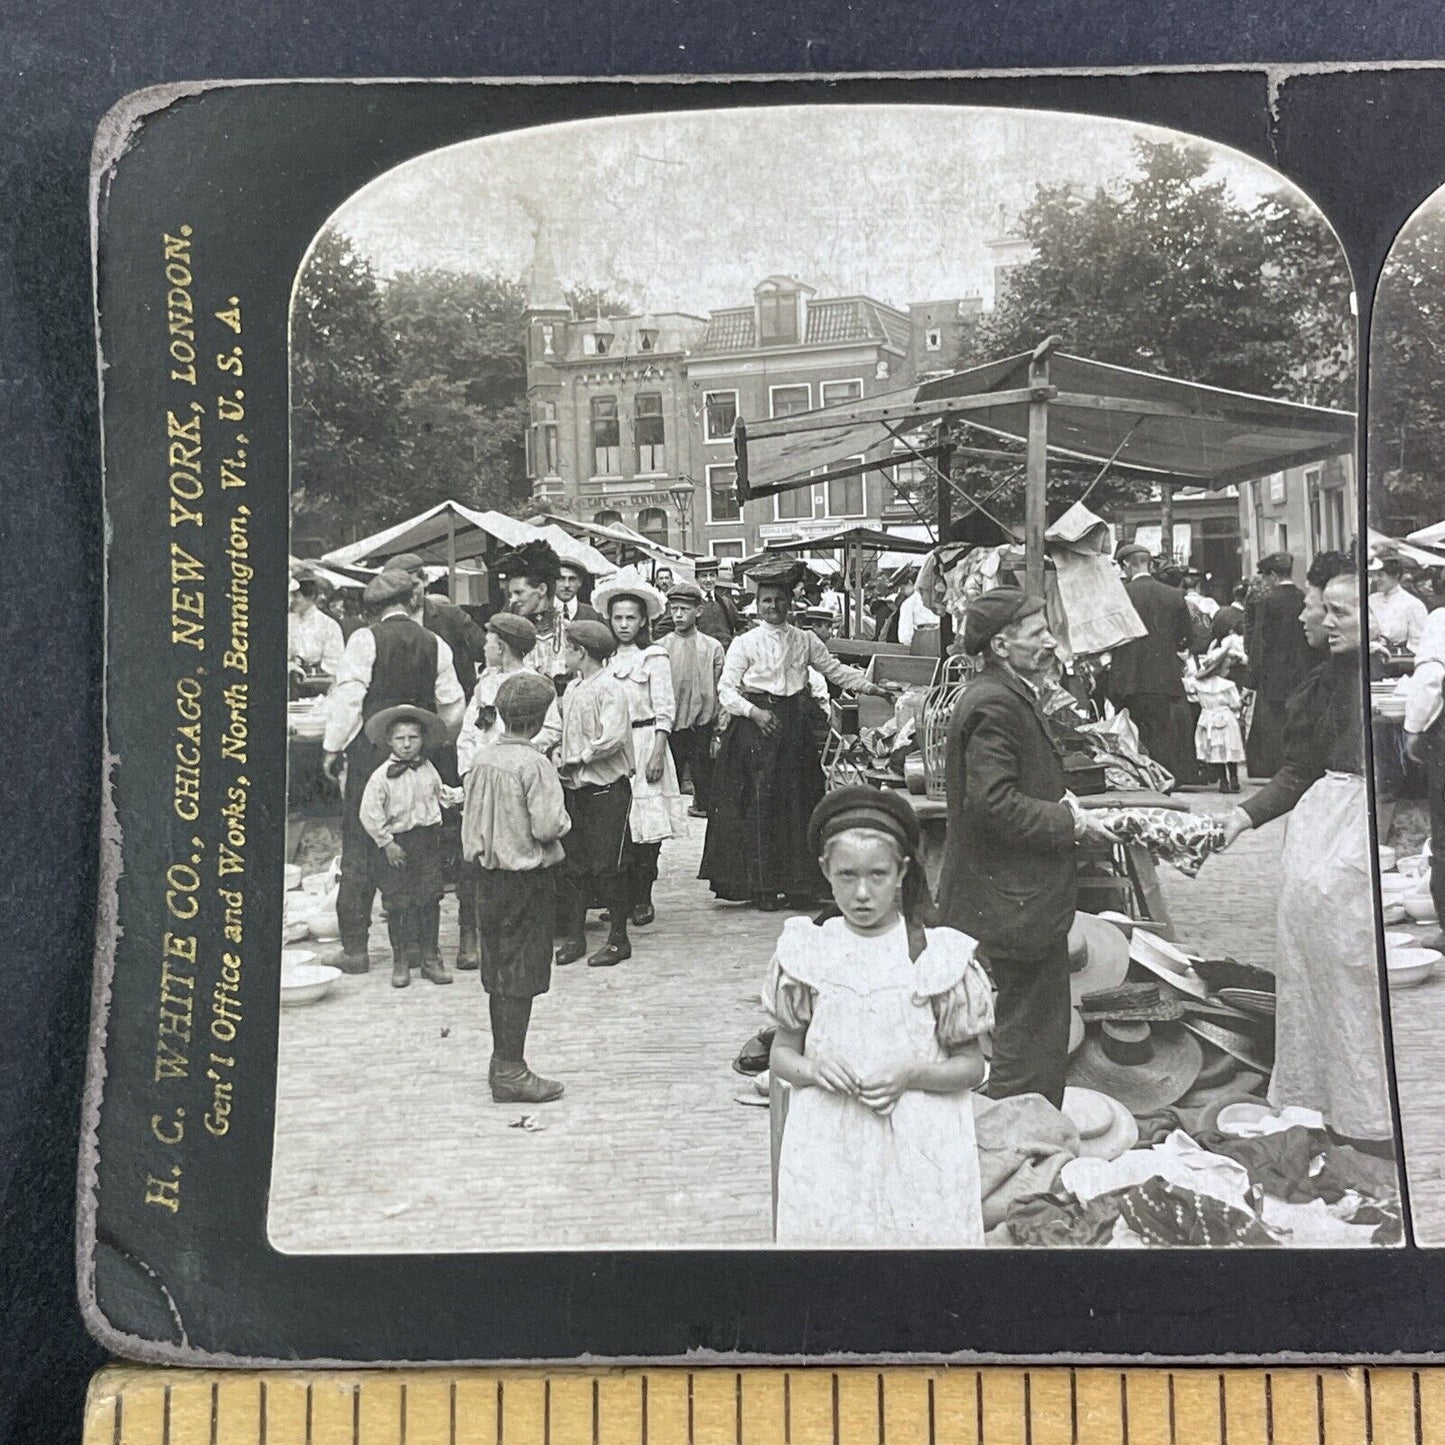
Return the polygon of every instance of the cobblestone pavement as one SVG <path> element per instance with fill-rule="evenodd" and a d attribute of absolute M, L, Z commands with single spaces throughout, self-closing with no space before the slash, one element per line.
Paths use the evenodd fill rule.
<path fill-rule="evenodd" d="M 756 994 L 783 917 L 715 902 L 696 874 L 705 824 L 688 819 L 686 836 L 664 846 L 655 925 L 633 932 L 634 958 L 612 970 L 556 970 L 552 991 L 537 1001 L 527 1056 L 536 1069 L 567 1083 L 563 1100 L 535 1108 L 492 1104 L 485 1082 L 489 1043 L 484 994 L 475 974 L 460 974 L 449 988 L 417 980 L 406 990 L 392 990 L 384 924 L 374 926 L 372 973 L 340 980 L 325 1000 L 283 1012 L 270 1237 L 278 1249 L 301 1252 L 404 1252 L 550 1248 L 762 1245 L 770 1240 L 768 1111 L 736 1102 L 753 1087 L 729 1066 L 742 1043 L 764 1022 Z M 1181 945 L 1273 967 L 1279 858 L 1284 820 L 1244 836 L 1193 880 L 1161 865 L 1161 883 Z M 1445 1128 L 1425 1093 L 1445 997 L 1443 979 L 1391 1000 L 1417 1222 L 1426 1236 L 1445 1241 Z M 1201 791 L 1181 795 L 1194 811 L 1223 813 L 1236 801 Z M 443 955 L 455 952 L 455 905 L 449 898 L 443 912 Z M 528 1114 L 541 1128 L 514 1127 Z"/>
<path fill-rule="evenodd" d="M 768 1110 L 734 1102 L 754 1086 L 729 1067 L 739 1048 L 765 1022 L 756 996 L 783 917 L 716 902 L 696 876 L 705 823 L 688 818 L 687 836 L 663 846 L 655 925 L 633 931 L 634 957 L 614 969 L 588 969 L 585 963 L 554 971 L 552 991 L 537 1000 L 528 1047 L 529 1063 L 567 1085 L 562 1100 L 538 1107 L 493 1104 L 485 1084 L 490 1045 L 484 992 L 475 973 L 460 974 L 450 987 L 415 980 L 406 990 L 392 990 L 384 923 L 373 927 L 371 973 L 342 979 L 318 1004 L 283 1010 L 270 1231 L 273 1245 L 289 1251 L 433 1251 L 608 1246 L 620 1247 L 761 1245 L 771 1241 Z M 455 956 L 455 904 L 449 897 L 443 911 L 443 957 Z M 543 1127 L 534 1131 L 513 1126 L 527 1114 Z"/>

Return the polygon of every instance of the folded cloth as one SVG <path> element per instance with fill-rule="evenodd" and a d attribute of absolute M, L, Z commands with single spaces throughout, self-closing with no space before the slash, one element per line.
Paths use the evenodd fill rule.
<path fill-rule="evenodd" d="M 1351 1146 L 1327 1143 L 1323 1153 L 1323 1164 L 1315 1179 L 1316 1186 L 1320 1188 L 1336 1185 L 1345 1190 L 1354 1189 L 1375 1200 L 1398 1197 L 1399 1187 L 1398 1167 L 1395 1160 L 1366 1153 Z"/>
<path fill-rule="evenodd" d="M 1328 1248 L 1366 1247 L 1375 1242 L 1376 1225 L 1373 1221 L 1357 1222 L 1338 1216 L 1320 1197 L 1306 1203 L 1284 1201 L 1277 1198 L 1269 1198 L 1263 1203 L 1262 1218 L 1270 1230 L 1283 1237 L 1282 1242 L 1292 1245 Z"/>
<path fill-rule="evenodd" d="M 1251 1183 L 1247 1169 L 1236 1160 L 1207 1151 L 1180 1129 L 1149 1149 L 1132 1149 L 1112 1160 L 1081 1158 L 1066 1164 L 1059 1175 L 1062 1186 L 1085 1202 L 1100 1195 L 1137 1185 L 1155 1177 L 1195 1192 L 1206 1194 L 1232 1207 L 1245 1208 Z"/>
<path fill-rule="evenodd" d="M 1347 1191 L 1330 1178 L 1321 1179 L 1310 1176 L 1313 1162 L 1324 1150 L 1326 1138 L 1322 1130 L 1314 1130 L 1297 1125 L 1275 1133 L 1252 1137 L 1237 1137 L 1215 1132 L 1199 1134 L 1196 1143 L 1218 1155 L 1235 1159 L 1247 1169 L 1251 1182 L 1260 1188 L 1266 1196 L 1290 1203 L 1306 1203 L 1317 1199 L 1327 1202 L 1339 1200 Z"/>
<path fill-rule="evenodd" d="M 1097 810 L 1092 816 L 1111 830 L 1121 841 L 1144 846 L 1155 858 L 1169 863 L 1190 878 L 1196 877 L 1208 857 L 1224 847 L 1223 821 L 1219 818 L 1160 808 L 1121 808 Z"/>
<path fill-rule="evenodd" d="M 1274 1246 L 1277 1242 L 1266 1228 L 1244 1209 L 1227 1204 L 1211 1194 L 1203 1193 L 1155 1177 L 1116 1193 L 1121 1219 L 1131 1232 L 1150 1245 L 1181 1247 Z"/>
<path fill-rule="evenodd" d="M 976 1093 L 973 1097 L 976 1145 L 978 1153 L 984 1226 L 987 1230 L 1004 1221 L 1012 1204 L 1023 1197 L 1049 1193 L 1055 1188 L 1064 1166 L 1077 1157 L 1080 1142 L 1076 1125 L 1040 1094 L 1025 1094 L 992 1101 Z"/>
<path fill-rule="evenodd" d="M 1089 1247 L 1107 1243 L 1120 1216 L 1117 1196 L 1107 1195 L 1085 1203 L 1066 1196 L 1054 1195 L 1039 1195 L 1012 1201 L 1007 1212 L 1006 1226 L 1012 1243 L 1022 1246 L 1047 1247 Z"/>

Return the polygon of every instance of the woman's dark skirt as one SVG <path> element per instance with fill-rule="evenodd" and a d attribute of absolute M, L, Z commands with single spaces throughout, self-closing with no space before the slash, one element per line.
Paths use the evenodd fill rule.
<path fill-rule="evenodd" d="M 716 766 L 700 877 L 708 880 L 717 898 L 736 902 L 779 893 L 814 897 L 825 891 L 824 880 L 806 841 L 809 820 L 825 789 L 815 731 L 817 709 L 806 691 L 784 698 L 750 692 L 748 701 L 772 711 L 781 724 L 775 736 L 767 737 L 751 719 L 733 717 L 726 728 Z"/>
<path fill-rule="evenodd" d="M 524 1000 L 549 991 L 551 974 L 553 920 L 556 894 L 555 868 L 544 868 L 522 871 L 476 869 L 476 896 L 481 982 L 488 995 Z"/>
<path fill-rule="evenodd" d="M 631 801 L 631 783 L 626 778 L 606 787 L 564 787 L 564 796 L 571 827 L 563 842 L 566 858 L 563 868 L 570 877 L 588 877 L 614 875 L 622 871 L 628 839 L 628 824 Z"/>
<path fill-rule="evenodd" d="M 406 860 L 401 867 L 392 867 L 379 847 L 375 851 L 376 880 L 385 906 L 390 909 L 438 902 L 443 894 L 443 830 L 441 825 L 429 825 L 394 834 L 394 841 L 402 847 Z"/>

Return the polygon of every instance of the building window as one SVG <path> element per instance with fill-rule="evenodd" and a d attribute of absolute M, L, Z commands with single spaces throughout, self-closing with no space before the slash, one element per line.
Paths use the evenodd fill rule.
<path fill-rule="evenodd" d="M 741 540 L 717 540 L 710 542 L 710 555 L 719 559 L 728 559 L 741 560 L 745 555 L 745 543 Z"/>
<path fill-rule="evenodd" d="M 942 346 L 942 336 L 940 328 L 929 328 L 925 335 L 925 347 L 927 351 L 932 352 L 940 351 Z"/>
<path fill-rule="evenodd" d="M 841 518 L 866 516 L 864 475 L 860 473 L 849 477 L 831 478 L 826 481 L 827 514 L 831 517 Z M 861 455 L 844 459 L 836 466 L 845 467 L 862 464 L 866 458 Z"/>
<path fill-rule="evenodd" d="M 811 410 L 811 385 L 803 384 L 775 386 L 770 388 L 770 413 L 772 418 L 780 418 Z"/>
<path fill-rule="evenodd" d="M 650 541 L 661 546 L 668 546 L 668 521 L 665 509 L 654 507 L 644 509 L 639 513 L 638 530 Z"/>
<path fill-rule="evenodd" d="M 599 397 L 592 400 L 593 476 L 619 475 L 621 470 L 620 427 L 616 397 Z"/>
<path fill-rule="evenodd" d="M 820 389 L 820 406 L 826 407 L 844 404 L 863 399 L 863 383 L 861 379 L 849 379 L 851 380 L 822 382 Z"/>
<path fill-rule="evenodd" d="M 798 339 L 796 296 L 792 294 L 768 294 L 758 297 L 760 341 L 763 346 L 795 343 Z"/>
<path fill-rule="evenodd" d="M 620 512 L 613 510 L 603 510 L 594 514 L 592 520 L 595 525 L 610 527 L 621 523 L 622 517 Z"/>
<path fill-rule="evenodd" d="M 709 525 L 741 521 L 741 508 L 736 485 L 736 468 L 731 463 L 707 466 L 708 521 Z"/>
<path fill-rule="evenodd" d="M 585 332 L 582 336 L 582 350 L 584 356 L 594 356 L 598 354 L 597 349 L 597 339 L 593 333 Z"/>
<path fill-rule="evenodd" d="M 737 414 L 737 401 L 738 393 L 734 391 L 704 392 L 704 412 L 705 440 L 710 443 L 731 441 Z"/>
<path fill-rule="evenodd" d="M 1269 500 L 1271 504 L 1281 504 L 1286 502 L 1287 496 L 1287 479 L 1285 473 L 1276 473 L 1269 476 Z"/>
<path fill-rule="evenodd" d="M 775 494 L 775 515 L 778 520 L 812 520 L 815 514 L 815 486 L 805 486 Z"/>
<path fill-rule="evenodd" d="M 665 428 L 661 395 L 656 393 L 638 394 L 635 400 L 634 430 L 637 449 L 637 470 L 641 473 L 663 472 L 666 466 L 665 445 Z"/>
<path fill-rule="evenodd" d="M 552 323 L 543 323 L 541 329 L 544 356 L 553 356 L 555 352 L 555 329 Z"/>

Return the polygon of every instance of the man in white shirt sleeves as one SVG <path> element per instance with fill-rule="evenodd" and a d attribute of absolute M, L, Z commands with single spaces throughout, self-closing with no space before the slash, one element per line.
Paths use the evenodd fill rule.
<path fill-rule="evenodd" d="M 901 645 L 911 646 L 915 633 L 920 626 L 937 626 L 940 622 L 939 616 L 928 607 L 920 595 L 915 581 L 911 587 L 900 608 L 898 637 Z"/>
<path fill-rule="evenodd" d="M 1445 687 L 1445 609 L 1437 609 L 1427 615 L 1416 652 L 1414 673 L 1400 685 L 1406 704 L 1404 721 L 1405 753 L 1426 770 L 1430 825 L 1431 890 L 1438 914 L 1445 905 L 1445 736 L 1445 724 L 1441 724 L 1442 691 Z"/>

